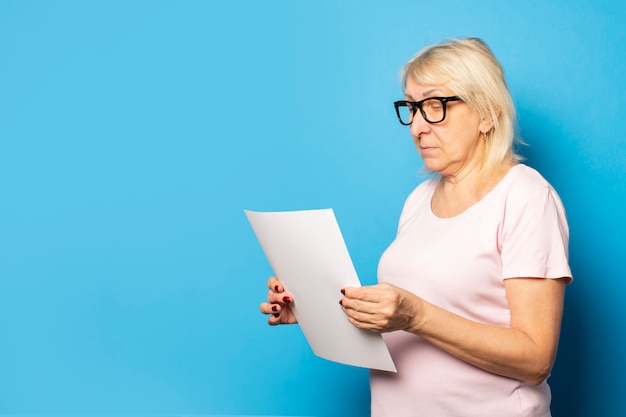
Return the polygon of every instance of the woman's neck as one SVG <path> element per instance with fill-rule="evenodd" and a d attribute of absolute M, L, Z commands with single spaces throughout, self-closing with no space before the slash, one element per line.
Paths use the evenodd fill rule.
<path fill-rule="evenodd" d="M 458 175 L 450 176 L 442 176 L 440 181 L 433 195 L 431 205 L 433 213 L 439 217 L 453 217 L 461 213 L 479 201 L 496 186 L 514 164 L 515 163 L 503 163 L 490 172 L 485 173 L 478 169 L 473 169 L 460 172 Z"/>

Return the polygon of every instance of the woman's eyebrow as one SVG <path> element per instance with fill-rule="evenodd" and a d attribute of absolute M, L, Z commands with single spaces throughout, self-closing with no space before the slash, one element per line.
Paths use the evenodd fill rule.
<path fill-rule="evenodd" d="M 427 90 L 423 93 L 424 98 L 425 97 L 431 94 L 436 91 L 443 93 L 443 91 L 438 88 L 435 88 Z"/>

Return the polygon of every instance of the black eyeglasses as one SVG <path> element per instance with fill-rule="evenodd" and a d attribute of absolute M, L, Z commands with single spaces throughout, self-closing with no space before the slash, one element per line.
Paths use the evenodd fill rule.
<path fill-rule="evenodd" d="M 445 118 L 446 114 L 446 103 L 454 101 L 463 101 L 459 96 L 450 96 L 448 97 L 430 97 L 420 101 L 409 101 L 403 100 L 394 102 L 394 104 L 398 118 L 401 124 L 406 126 L 410 126 L 418 109 L 426 122 L 433 124 L 442 122 Z"/>

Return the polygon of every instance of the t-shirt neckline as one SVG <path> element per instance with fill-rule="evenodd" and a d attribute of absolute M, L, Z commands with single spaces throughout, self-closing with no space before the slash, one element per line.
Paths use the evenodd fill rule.
<path fill-rule="evenodd" d="M 433 180 L 428 197 L 429 204 L 427 206 L 430 216 L 435 219 L 441 221 L 450 221 L 464 217 L 468 213 L 479 207 L 493 195 L 506 183 L 511 176 L 512 171 L 517 170 L 517 168 L 525 166 L 524 164 L 518 163 L 510 168 L 495 186 L 480 199 L 455 216 L 447 217 L 439 217 L 433 212 L 432 205 L 432 199 L 438 183 L 442 179 Z"/>

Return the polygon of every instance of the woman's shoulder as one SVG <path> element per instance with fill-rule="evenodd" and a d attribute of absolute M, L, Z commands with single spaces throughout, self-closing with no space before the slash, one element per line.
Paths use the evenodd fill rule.
<path fill-rule="evenodd" d="M 404 211 L 408 210 L 411 211 L 416 207 L 425 202 L 429 203 L 433 193 L 438 181 L 439 181 L 437 177 L 431 177 L 418 184 L 409 194 L 404 203 L 403 210 Z"/>
<path fill-rule="evenodd" d="M 525 164 L 518 164 L 510 169 L 498 188 L 503 195 L 508 204 L 515 204 L 524 205 L 537 199 L 541 200 L 548 198 L 559 201 L 561 200 L 552 185 L 535 169 Z"/>
<path fill-rule="evenodd" d="M 548 181 L 535 169 L 525 164 L 517 164 L 511 168 L 505 177 L 503 183 L 508 192 L 523 195 L 527 195 L 541 189 L 551 189 L 552 187 Z"/>
<path fill-rule="evenodd" d="M 435 177 L 430 177 L 417 185 L 411 192 L 407 198 L 407 202 L 414 200 L 419 200 L 425 197 L 432 197 L 432 194 L 437 185 L 439 178 Z"/>

